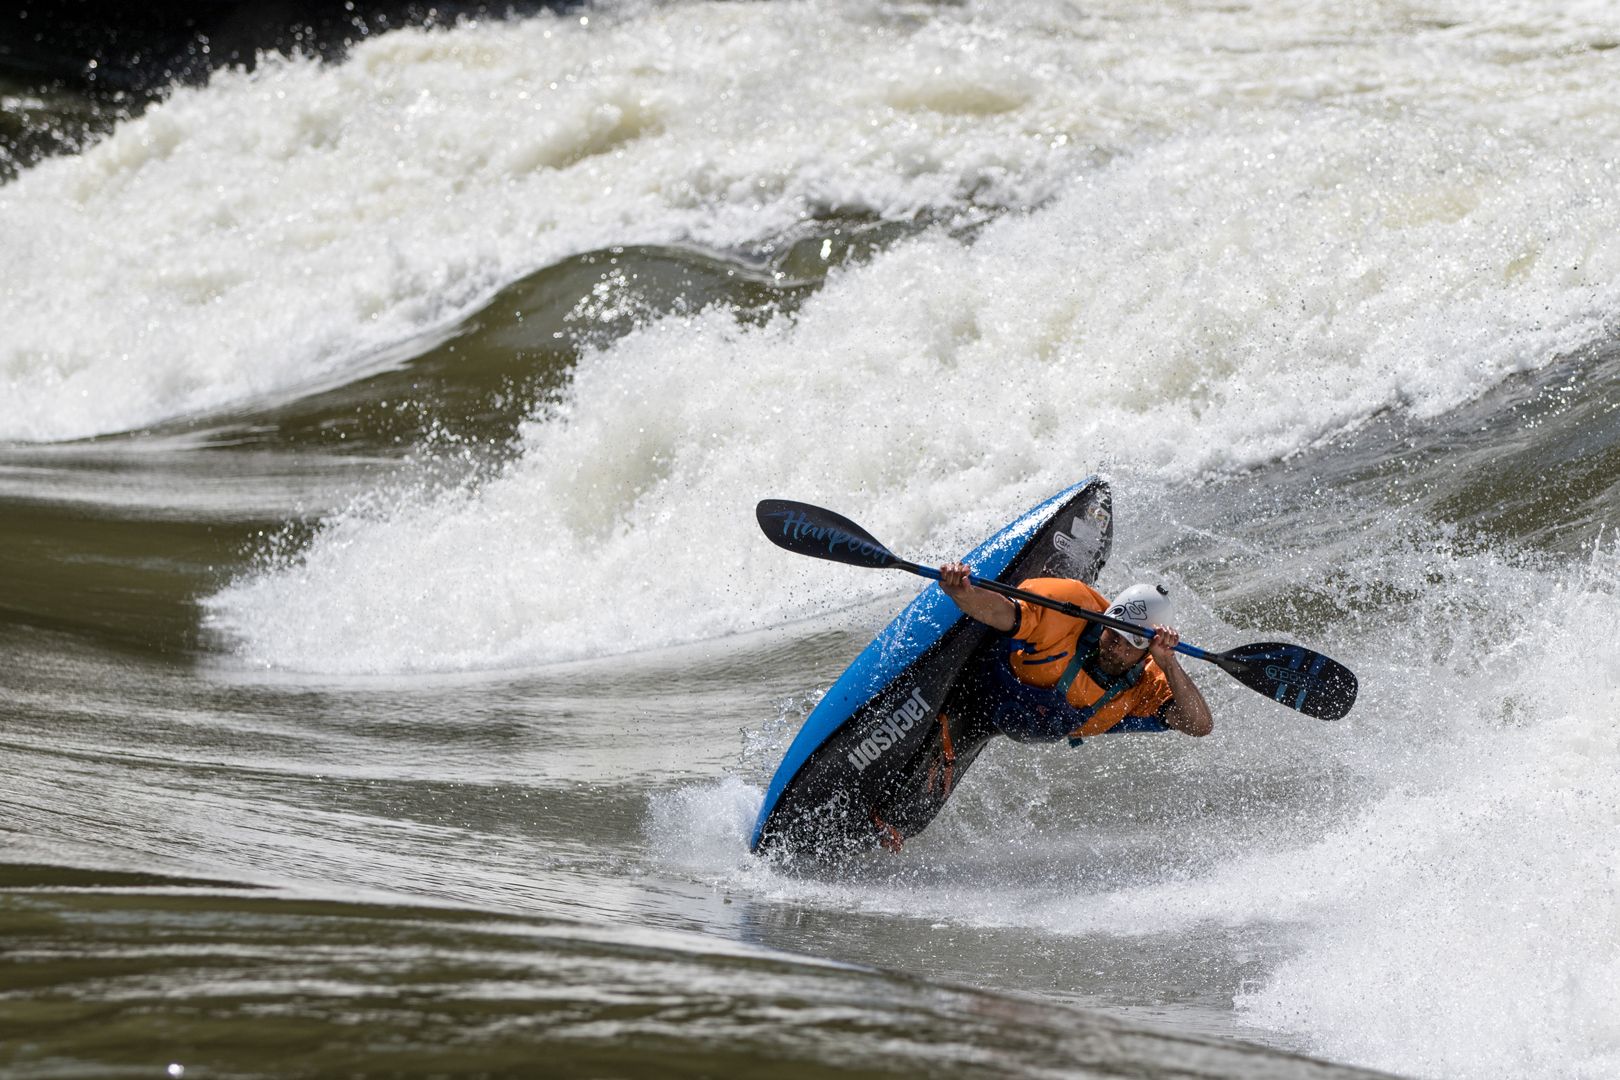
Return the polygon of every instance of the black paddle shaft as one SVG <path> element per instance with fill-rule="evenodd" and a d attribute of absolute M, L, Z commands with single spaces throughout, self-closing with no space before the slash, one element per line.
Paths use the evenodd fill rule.
<path fill-rule="evenodd" d="M 1175 651 L 1215 664 L 1246 686 L 1304 714 L 1326 720 L 1339 720 L 1351 710 L 1359 690 L 1356 676 L 1343 665 L 1322 654 L 1295 645 L 1279 643 L 1253 643 L 1215 654 L 1181 641 Z M 899 558 L 853 521 L 826 509 L 790 500 L 766 499 L 756 506 L 756 517 L 767 538 L 780 547 L 802 555 L 853 565 L 882 569 L 898 569 L 937 581 L 939 570 Z M 1139 636 L 1153 637 L 1152 629 L 988 579 L 969 577 L 975 586 Z"/>

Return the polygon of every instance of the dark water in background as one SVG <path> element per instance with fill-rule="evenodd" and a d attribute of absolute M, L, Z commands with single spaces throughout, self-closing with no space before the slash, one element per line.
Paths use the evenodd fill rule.
<path fill-rule="evenodd" d="M 0 181 L 46 157 L 80 150 L 179 87 L 204 84 L 213 72 L 228 68 L 254 69 L 262 56 L 299 55 L 340 62 L 355 44 L 397 28 L 453 26 L 464 21 L 523 17 L 544 11 L 565 12 L 582 6 L 575 0 L 528 0 L 497 5 L 452 1 L 426 4 L 393 0 L 348 0 L 340 5 L 303 0 L 274 0 L 257 4 L 197 3 L 192 0 L 154 0 L 134 6 L 105 0 L 17 0 L 0 15 Z"/>
<path fill-rule="evenodd" d="M 1620 472 L 1620 353 L 1615 348 L 1614 40 L 1607 14 L 1489 13 L 1429 24 L 1391 7 L 1363 13 L 776 7 L 687 6 L 579 13 L 372 39 L 341 64 L 275 63 L 176 93 L 89 150 L 30 165 L 0 190 L 6 336 L 0 343 L 0 861 L 0 1059 L 16 1075 L 417 1073 L 1338 1076 L 1290 1052 L 1421 1076 L 1603 1076 L 1615 1062 L 1617 695 L 1614 520 Z M 743 848 L 765 782 L 813 701 L 913 589 L 886 576 L 795 564 L 751 534 L 753 501 L 779 494 L 839 507 L 907 555 L 943 560 L 1043 496 L 1100 467 L 1114 477 L 1120 537 L 1105 586 L 1162 574 L 1178 591 L 1188 638 L 1213 647 L 1283 636 L 1322 648 L 1359 672 L 1364 696 L 1344 724 L 1309 723 L 1201 670 L 1219 725 L 1209 740 L 1125 737 L 1071 751 L 993 746 L 940 822 L 905 851 L 827 881 L 756 862 Z M 8 124 L 72 113 L 73 94 L 20 108 L 6 90 Z"/>

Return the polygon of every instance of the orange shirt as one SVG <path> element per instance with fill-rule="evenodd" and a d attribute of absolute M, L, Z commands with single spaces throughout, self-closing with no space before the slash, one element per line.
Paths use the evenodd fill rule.
<path fill-rule="evenodd" d="M 1026 643 L 1025 650 L 1012 653 L 1009 661 L 1014 675 L 1024 684 L 1047 689 L 1054 688 L 1072 659 L 1080 637 L 1089 626 L 1089 621 L 1015 599 L 1019 618 L 1011 636 Z M 1168 681 L 1155 661 L 1147 657 L 1138 683 L 1116 695 L 1071 735 L 1090 736 L 1110 730 L 1128 716 L 1152 716 L 1173 697 Z M 1084 582 L 1062 578 L 1027 579 L 1019 587 L 1027 591 L 1099 612 L 1106 611 L 1108 600 Z M 1065 698 L 1071 706 L 1083 709 L 1098 701 L 1106 692 L 1083 669 L 1075 675 Z"/>

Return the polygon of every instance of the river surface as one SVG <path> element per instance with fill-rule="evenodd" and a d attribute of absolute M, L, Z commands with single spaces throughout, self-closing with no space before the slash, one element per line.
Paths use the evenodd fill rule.
<path fill-rule="evenodd" d="M 274 58 L 120 104 L 0 81 L 10 171 L 0 187 L 0 1068 L 16 1077 L 397 1075 L 998 1076 L 1600 1078 L 1620 1070 L 1620 336 L 1620 14 L 1605 3 L 634 4 L 380 32 L 325 60 Z M 758 535 L 754 502 L 784 496 L 836 508 L 909 559 L 952 560 L 1036 502 L 1096 471 L 1112 478 L 1117 542 L 1100 586 L 1168 583 L 1184 637 L 1207 648 L 1296 640 L 1350 665 L 1362 684 L 1355 711 L 1333 725 L 1294 714 L 1200 664 L 1214 735 L 1122 735 L 1070 748 L 993 743 L 924 836 L 829 873 L 755 859 L 745 845 L 771 773 L 821 692 L 919 588 L 917 579 L 794 558 Z"/>

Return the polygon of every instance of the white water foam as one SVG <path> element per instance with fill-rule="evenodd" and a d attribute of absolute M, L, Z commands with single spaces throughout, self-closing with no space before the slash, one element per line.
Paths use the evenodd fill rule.
<path fill-rule="evenodd" d="M 715 783 L 695 785 L 653 795 L 650 801 L 644 830 L 652 843 L 656 859 L 662 864 L 711 871 L 716 867 L 746 866 L 752 858 L 746 846 L 762 802 L 763 790 L 730 775 Z"/>
<path fill-rule="evenodd" d="M 0 326 L 0 440 L 59 440 L 134 428 L 174 417 L 304 391 L 399 361 L 389 348 L 461 318 L 501 285 L 576 252 L 616 244 L 686 241 L 722 248 L 787 232 L 815 213 L 869 213 L 902 218 L 927 210 L 1028 205 L 1047 196 L 1088 132 L 1063 106 L 1088 73 L 1064 59 L 1061 39 L 948 14 L 923 22 L 854 4 L 708 5 L 603 9 L 438 31 L 402 30 L 363 42 L 343 64 L 265 59 L 254 73 L 219 72 L 205 88 L 182 88 L 84 153 L 40 164 L 0 190 Z"/>
<path fill-rule="evenodd" d="M 524 427 L 521 460 L 483 488 L 394 510 L 341 513 L 297 560 L 242 579 L 210 602 L 216 621 L 251 663 L 304 670 L 366 672 L 508 665 L 647 647 L 773 624 L 806 610 L 806 596 L 872 596 L 889 579 L 787 559 L 761 540 L 748 509 L 760 497 L 785 494 L 839 507 L 903 553 L 935 561 L 955 554 L 1024 507 L 1106 462 L 1150 483 L 1248 467 L 1307 447 L 1388 408 L 1434 415 L 1603 332 L 1605 312 L 1620 309 L 1620 244 L 1592 238 L 1620 234 L 1620 203 L 1591 170 L 1545 160 L 1528 145 L 1467 124 L 1450 128 L 1443 193 L 1470 209 L 1436 216 L 1434 133 L 1327 113 L 1282 135 L 1247 125 L 1157 144 L 1080 178 L 1047 208 L 990 223 L 970 242 L 939 234 L 919 238 L 835 275 L 799 312 L 753 327 L 718 309 L 660 319 L 581 359 L 565 402 Z M 601 609 L 628 587 L 637 596 L 632 612 Z"/>
<path fill-rule="evenodd" d="M 1620 1061 L 1620 1028 L 1613 1005 L 1620 988 L 1620 770 L 1620 666 L 1608 645 L 1620 631 L 1620 547 L 1598 552 L 1587 565 L 1552 570 L 1446 549 L 1443 542 L 1362 559 L 1352 568 L 1415 600 L 1380 621 L 1370 640 L 1332 645 L 1365 680 L 1355 718 L 1341 725 L 1311 725 L 1262 708 L 1215 678 L 1200 678 L 1222 718 L 1215 737 L 1199 741 L 1127 736 L 1092 740 L 1081 752 L 1002 746 L 974 771 L 939 821 L 898 860 L 881 855 L 837 878 L 783 875 L 745 851 L 759 789 L 733 777 L 658 797 L 646 828 L 660 857 L 730 888 L 786 902 L 958 926 L 1041 930 L 1054 951 L 1073 938 L 1077 961 L 1110 937 L 1180 941 L 1196 957 L 1200 942 L 1231 934 L 1279 942 L 1284 959 L 1251 984 L 1231 986 L 1241 1018 L 1256 1029 L 1328 1058 L 1427 1078 L 1611 1077 Z M 1359 803 L 1324 820 L 1312 808 L 1325 762 L 1358 774 Z M 1229 790 L 1234 776 L 1254 781 L 1248 795 Z M 1156 960 L 1174 972 L 1175 955 Z"/>
<path fill-rule="evenodd" d="M 401 360 L 396 347 L 456 321 L 501 285 L 574 252 L 607 245 L 680 240 L 725 247 L 784 233 L 818 212 L 863 212 L 894 218 L 1039 205 L 1089 165 L 1168 138 L 1194 141 L 1159 193 L 1237 182 L 1224 233 L 1194 219 L 1192 205 L 1132 202 L 1115 213 L 1150 213 L 1165 240 L 1185 226 L 1215 247 L 1180 244 L 1136 301 L 1190 329 L 1174 295 L 1190 286 L 1241 309 L 1234 319 L 1192 320 L 1207 350 L 1255 348 L 1237 337 L 1249 307 L 1295 299 L 1278 285 L 1331 272 L 1348 274 L 1349 297 L 1377 289 L 1385 234 L 1476 223 L 1479 280 L 1563 272 L 1567 289 L 1606 280 L 1614 119 L 1604 49 L 1620 29 L 1609 5 L 1506 4 L 1413 16 L 1407 5 L 1278 5 L 1247 18 L 1221 8 L 1095 4 L 1081 13 L 1040 3 L 918 9 L 826 1 L 809 3 L 625 5 L 438 31 L 401 30 L 362 43 L 345 64 L 266 60 L 255 73 L 219 72 L 205 88 L 182 88 L 84 153 L 42 163 L 0 189 L 0 440 L 59 440 L 110 432 L 325 386 Z M 1231 144 L 1231 134 L 1260 126 L 1322 153 L 1320 176 L 1269 170 L 1272 146 Z M 1251 272 L 1268 231 L 1314 224 L 1321 258 Z M 1339 192 L 1343 202 L 1304 222 L 1278 203 Z M 1479 216 L 1508 191 L 1536 199 L 1494 223 Z M 1535 168 L 1565 175 L 1548 190 L 1523 183 Z M 1372 150 L 1377 124 L 1388 124 L 1390 155 Z M 1103 249 L 1083 256 L 1118 269 L 1126 259 Z"/>
<path fill-rule="evenodd" d="M 1317 1052 L 1377 1067 L 1432 1077 L 1611 1077 L 1620 1071 L 1620 840 L 1620 664 L 1609 644 L 1620 631 L 1620 549 L 1597 554 L 1585 571 L 1558 580 L 1541 574 L 1525 584 L 1522 607 L 1492 603 L 1470 633 L 1474 682 L 1465 700 L 1434 711 L 1432 723 L 1455 728 L 1456 747 L 1428 759 L 1427 768 L 1315 844 L 1239 863 L 1201 888 L 1205 903 L 1229 904 L 1235 917 L 1296 918 L 1303 924 L 1298 953 L 1237 1002 L 1252 1024 L 1302 1035 Z"/>

